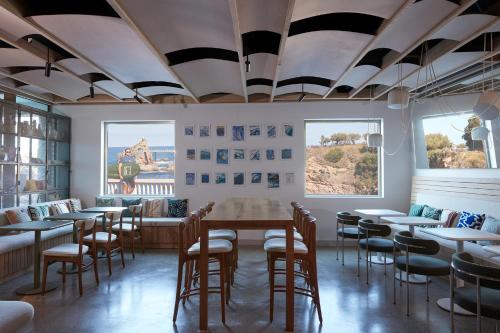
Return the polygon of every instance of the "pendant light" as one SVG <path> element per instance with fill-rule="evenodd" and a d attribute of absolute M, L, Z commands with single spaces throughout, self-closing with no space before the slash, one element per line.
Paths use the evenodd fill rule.
<path fill-rule="evenodd" d="M 471 136 L 472 140 L 479 141 L 484 141 L 488 140 L 488 136 L 490 131 L 484 126 L 478 126 L 480 127 L 476 127 L 471 130 Z"/>
<path fill-rule="evenodd" d="M 486 57 L 483 64 L 483 67 L 482 94 L 479 97 L 473 109 L 473 113 L 477 116 L 483 120 L 494 120 L 499 117 L 500 111 L 500 97 L 496 91 L 494 91 L 494 87 L 493 76 L 491 83 L 491 90 L 485 90 L 485 79 L 486 61 Z M 493 52 L 493 40 L 492 33 L 490 33 L 490 51 Z M 486 35 L 485 33 L 484 38 L 484 51 L 486 54 Z M 493 59 L 490 59 L 491 67 L 493 63 Z M 489 69 L 492 70 L 493 68 Z"/>
<path fill-rule="evenodd" d="M 95 94 L 93 82 L 92 82 L 89 91 L 90 89 L 90 98 L 95 98 Z"/>
<path fill-rule="evenodd" d="M 383 146 L 383 138 L 382 134 L 378 133 L 369 133 L 367 139 L 367 143 L 368 147 L 373 148 L 379 148 Z M 373 86 L 371 86 L 370 89 L 370 94 L 369 107 L 371 111 L 372 107 L 371 109 L 372 94 Z M 368 132 L 370 132 L 370 128 L 368 128 Z"/>
<path fill-rule="evenodd" d="M 391 90 L 388 95 L 388 108 L 391 109 L 404 109 L 408 107 L 409 103 L 409 92 L 407 88 L 405 87 L 398 87 Z"/>

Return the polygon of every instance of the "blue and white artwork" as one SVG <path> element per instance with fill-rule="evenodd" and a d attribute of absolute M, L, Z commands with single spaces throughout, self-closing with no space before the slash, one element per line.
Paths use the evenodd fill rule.
<path fill-rule="evenodd" d="M 235 172 L 233 175 L 233 184 L 236 185 L 244 185 L 244 172 Z"/>
<path fill-rule="evenodd" d="M 226 126 L 224 125 L 217 125 L 216 128 L 216 136 L 219 137 L 225 137 L 226 133 Z"/>
<path fill-rule="evenodd" d="M 249 125 L 249 136 L 251 137 L 260 136 L 261 134 L 261 126 L 259 125 Z"/>
<path fill-rule="evenodd" d="M 269 160 L 275 160 L 275 150 L 273 149 L 266 149 L 266 159 Z"/>
<path fill-rule="evenodd" d="M 294 135 L 294 126 L 290 124 L 283 124 L 282 131 L 283 129 L 283 136 L 288 137 L 293 137 Z"/>
<path fill-rule="evenodd" d="M 196 158 L 196 150 L 194 149 L 187 149 L 186 152 L 186 159 L 189 160 L 195 160 Z"/>
<path fill-rule="evenodd" d="M 288 148 L 284 149 L 281 149 L 281 159 L 285 160 L 288 159 L 292 159 L 292 149 Z"/>
<path fill-rule="evenodd" d="M 189 172 L 185 174 L 185 179 L 186 185 L 195 185 L 196 181 L 196 174 L 191 172 Z"/>
<path fill-rule="evenodd" d="M 222 164 L 226 165 L 229 164 L 229 149 L 217 149 L 216 154 L 216 163 L 218 164 Z"/>
<path fill-rule="evenodd" d="M 251 185 L 252 184 L 261 184 L 262 180 L 262 173 L 260 172 L 252 172 L 250 178 Z"/>
<path fill-rule="evenodd" d="M 245 139 L 245 126 L 241 125 L 235 125 L 233 126 L 232 127 L 232 141 L 244 141 Z"/>
<path fill-rule="evenodd" d="M 258 149 L 251 149 L 249 152 L 249 160 L 252 161 L 259 161 L 260 159 L 260 150 Z"/>
<path fill-rule="evenodd" d="M 211 160 L 211 150 L 209 149 L 200 149 L 200 160 Z"/>
<path fill-rule="evenodd" d="M 226 173 L 215 173 L 215 184 L 225 184 L 226 182 Z"/>
<path fill-rule="evenodd" d="M 279 173 L 267 173 L 267 183 L 268 181 L 267 187 L 270 188 L 279 188 L 280 184 Z"/>
<path fill-rule="evenodd" d="M 194 131 L 195 133 L 194 126 L 195 125 L 186 125 L 184 128 L 184 135 L 187 136 L 194 136 Z"/>
<path fill-rule="evenodd" d="M 201 173 L 201 183 L 204 184 L 209 184 L 210 182 L 210 174 L 208 173 Z"/>
<path fill-rule="evenodd" d="M 295 173 L 290 172 L 286 172 L 288 173 L 285 173 L 285 184 L 288 185 L 294 185 L 295 183 Z"/>
<path fill-rule="evenodd" d="M 276 138 L 277 136 L 277 130 L 276 125 L 268 125 L 267 124 L 266 129 L 267 138 Z"/>
<path fill-rule="evenodd" d="M 210 125 L 200 125 L 199 128 L 199 136 L 202 137 L 210 137 Z"/>
<path fill-rule="evenodd" d="M 233 159 L 236 160 L 244 160 L 245 158 L 245 149 L 241 149 L 237 148 L 239 149 L 233 149 Z"/>

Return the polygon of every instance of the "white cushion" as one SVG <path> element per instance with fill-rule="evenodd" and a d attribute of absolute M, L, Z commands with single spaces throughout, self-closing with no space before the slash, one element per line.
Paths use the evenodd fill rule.
<path fill-rule="evenodd" d="M 232 244 L 230 241 L 221 239 L 216 239 L 214 240 L 209 240 L 209 244 L 208 245 L 209 251 L 207 251 L 211 254 L 222 253 L 228 253 L 232 251 Z M 199 254 L 200 252 L 200 243 L 198 242 L 194 244 L 188 249 L 188 254 L 190 255 Z"/>
<path fill-rule="evenodd" d="M 286 236 L 286 230 L 284 229 L 270 229 L 272 230 L 267 230 L 265 234 L 265 240 L 268 240 L 274 238 L 285 238 Z M 299 241 L 303 241 L 303 238 L 298 232 L 294 231 L 294 239 Z"/>
<path fill-rule="evenodd" d="M 224 239 L 230 241 L 235 240 L 237 237 L 236 233 L 232 230 L 226 229 L 222 229 L 218 230 L 209 230 L 209 239 L 213 240 L 214 239 Z"/>
<path fill-rule="evenodd" d="M 33 245 L 34 243 L 34 232 L 32 231 L 15 234 L 5 235 L 0 236 L 0 254 L 15 250 L 23 247 Z M 66 235 L 71 234 L 73 230 L 73 225 L 68 225 L 63 227 L 47 231 L 43 231 L 41 234 L 42 241 Z M 70 241 L 70 239 L 67 240 Z"/>
<path fill-rule="evenodd" d="M 14 333 L 19 332 L 33 319 L 34 313 L 34 309 L 32 305 L 26 302 L 18 301 L 0 301 L 0 313 L 2 314 L 0 317 L 0 332 L 5 333 Z"/>
<path fill-rule="evenodd" d="M 122 223 L 122 231 L 131 231 L 132 229 L 132 224 L 130 223 Z M 112 230 L 120 230 L 120 226 L 119 223 L 112 225 Z M 137 230 L 138 228 L 138 226 L 136 225 L 134 225 L 134 230 Z"/>
<path fill-rule="evenodd" d="M 264 248 L 266 252 L 278 252 L 285 253 L 286 251 L 286 239 L 282 238 L 274 238 L 267 240 L 264 244 Z M 294 241 L 294 253 L 301 254 L 307 254 L 308 252 L 307 246 L 303 243 L 299 241 L 295 240 Z"/>
<path fill-rule="evenodd" d="M 77 256 L 79 253 L 79 245 L 77 244 L 62 244 L 57 246 L 56 246 L 47 250 L 43 251 L 43 255 L 56 256 L 66 256 L 70 257 L 73 256 Z M 82 254 L 84 254 L 88 252 L 88 246 L 84 245 L 82 247 Z"/>
<path fill-rule="evenodd" d="M 108 241 L 108 232 L 96 232 L 96 242 L 103 243 L 107 243 Z M 84 239 L 86 241 L 92 241 L 93 239 L 93 238 L 92 234 L 85 236 Z M 111 234 L 111 241 L 113 241 L 117 239 L 117 237 L 115 234 Z"/>

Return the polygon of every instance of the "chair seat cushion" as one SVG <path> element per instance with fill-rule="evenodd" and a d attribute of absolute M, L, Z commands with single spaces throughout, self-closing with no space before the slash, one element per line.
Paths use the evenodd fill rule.
<path fill-rule="evenodd" d="M 370 251 L 385 252 L 389 252 L 393 251 L 394 244 L 392 240 L 381 238 L 369 238 L 367 239 L 363 239 L 359 241 L 359 244 L 360 248 L 365 249 L 368 247 L 369 252 Z"/>
<path fill-rule="evenodd" d="M 0 313 L 2 314 L 0 317 L 0 331 L 4 333 L 8 333 L 19 332 L 33 319 L 34 313 L 34 309 L 32 305 L 26 302 L 18 301 L 0 301 Z"/>
<path fill-rule="evenodd" d="M 337 229 L 337 234 L 342 237 L 352 239 L 358 239 L 358 229 L 357 227 L 351 227 L 347 228 L 344 228 L 344 230 L 342 232 L 342 228 Z M 360 234 L 359 237 L 361 239 L 363 239 L 367 237 L 363 234 Z"/>
<path fill-rule="evenodd" d="M 410 255 L 408 269 L 410 274 L 416 274 L 432 276 L 439 276 L 448 275 L 450 271 L 450 266 L 448 262 L 444 260 L 433 257 L 420 255 Z M 396 258 L 396 267 L 402 271 L 406 271 L 406 256 L 400 256 Z"/>
<path fill-rule="evenodd" d="M 481 290 L 481 315 L 487 317 L 492 318 L 498 320 L 500 319 L 500 290 L 498 290 L 482 287 Z M 455 291 L 455 303 L 459 305 L 465 309 L 471 312 L 476 313 L 476 286 L 470 287 L 457 288 Z"/>
<path fill-rule="evenodd" d="M 101 243 L 107 243 L 108 241 L 108 232 L 96 232 L 96 242 Z M 91 234 L 84 237 L 84 241 L 92 241 L 93 237 Z M 111 241 L 115 241 L 117 238 L 118 237 L 114 234 L 111 234 Z"/>
<path fill-rule="evenodd" d="M 209 247 L 209 254 L 228 253 L 232 251 L 232 244 L 230 241 L 221 239 L 216 239 L 212 240 L 209 240 L 208 249 Z M 188 249 L 188 254 L 191 255 L 200 254 L 200 242 L 198 242 L 194 244 Z"/>
<path fill-rule="evenodd" d="M 233 230 L 225 229 L 221 229 L 219 230 L 210 230 L 209 233 L 209 238 L 210 240 L 221 239 L 227 240 L 229 241 L 236 240 L 237 236 L 235 232 Z"/>
<path fill-rule="evenodd" d="M 77 256 L 79 253 L 79 245 L 77 244 L 63 244 L 56 246 L 47 250 L 43 251 L 43 255 L 54 256 L 69 256 L 67 257 Z M 86 254 L 88 251 L 88 246 L 84 245 L 82 247 L 82 254 Z"/>
<path fill-rule="evenodd" d="M 272 230 L 267 230 L 265 234 L 265 240 L 268 240 L 274 238 L 285 238 L 286 236 L 286 230 L 284 229 L 270 229 Z M 303 241 L 303 238 L 301 234 L 296 231 L 294 231 L 294 239 L 299 241 Z"/>
<path fill-rule="evenodd" d="M 138 226 L 137 225 L 133 225 L 129 223 L 122 223 L 122 231 L 132 231 L 132 225 L 134 230 L 138 230 Z M 112 225 L 112 230 L 118 231 L 120 230 L 120 226 L 119 223 Z"/>
<path fill-rule="evenodd" d="M 285 253 L 286 251 L 286 239 L 284 238 L 274 238 L 267 240 L 264 244 L 264 248 L 266 252 L 276 252 Z M 308 249 L 306 245 L 300 241 L 294 240 L 294 253 L 301 254 L 306 254 L 308 253 Z"/>

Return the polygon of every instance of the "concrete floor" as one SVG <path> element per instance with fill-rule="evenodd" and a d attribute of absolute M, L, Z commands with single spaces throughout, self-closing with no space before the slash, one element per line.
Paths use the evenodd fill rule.
<path fill-rule="evenodd" d="M 84 297 L 78 297 L 76 276 L 69 276 L 65 285 L 43 296 L 17 297 L 14 292 L 15 288 L 32 280 L 29 273 L 0 285 L 0 299 L 21 299 L 30 303 L 35 307 L 35 319 L 26 332 L 70 333 L 99 332 L 134 332 L 197 332 L 198 320 L 198 300 L 196 295 L 180 309 L 176 326 L 172 322 L 176 281 L 177 251 L 149 251 L 145 255 L 139 254 L 134 262 L 129 254 L 126 255 L 126 269 L 120 269 L 118 256 L 114 260 L 114 274 L 108 278 L 105 262 L 99 264 L 101 283 L 97 288 L 91 271 L 84 273 Z M 366 285 L 364 275 L 360 279 L 356 277 L 355 251 L 348 250 L 345 267 L 335 260 L 335 249 L 322 247 L 318 252 L 319 280 L 324 322 L 320 325 L 310 299 L 296 295 L 295 316 L 296 332 L 384 332 L 449 332 L 449 314 L 436 306 L 435 301 L 439 298 L 448 296 L 449 289 L 447 280 L 435 278 L 431 284 L 431 302 L 425 302 L 425 285 L 411 285 L 411 317 L 405 316 L 405 288 L 397 288 L 397 305 L 392 304 L 392 279 L 383 275 L 383 266 L 372 265 L 370 285 Z M 240 251 L 240 267 L 237 272 L 229 308 L 226 313 L 226 327 L 220 321 L 219 295 L 211 294 L 209 302 L 209 332 L 284 332 L 284 294 L 278 294 L 275 306 L 275 320 L 270 324 L 268 320 L 268 277 L 265 265 L 265 254 L 260 247 L 242 247 Z M 456 332 L 475 332 L 475 317 L 456 317 Z M 494 332 L 494 321 L 483 319 L 483 332 Z M 48 280 L 61 282 L 60 277 L 55 271 L 59 266 L 52 265 Z"/>

